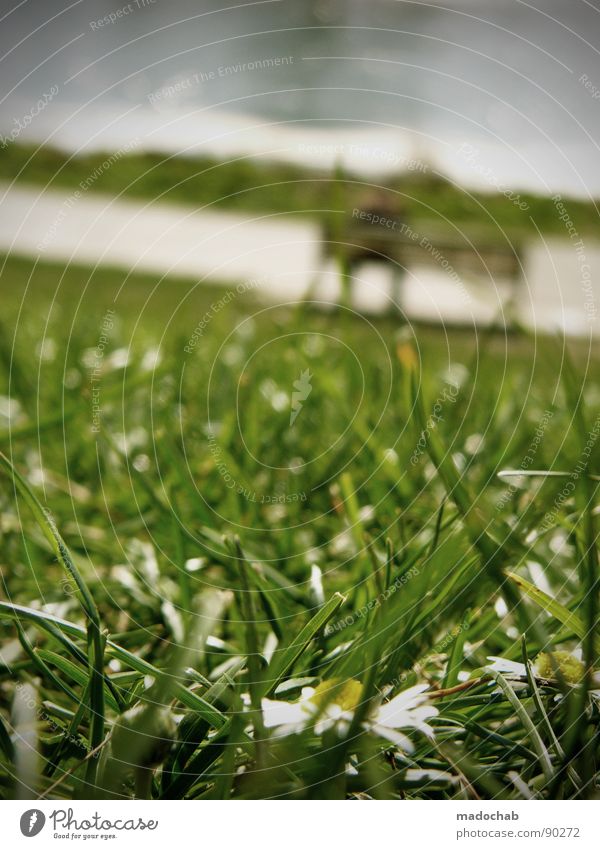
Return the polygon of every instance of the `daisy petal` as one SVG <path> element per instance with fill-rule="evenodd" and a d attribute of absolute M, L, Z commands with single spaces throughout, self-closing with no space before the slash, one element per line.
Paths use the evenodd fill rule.
<path fill-rule="evenodd" d="M 285 725 L 301 725 L 307 722 L 309 715 L 304 704 L 300 702 L 293 703 L 267 699 L 262 700 L 263 721 L 266 728 L 270 728 Z"/>
<path fill-rule="evenodd" d="M 418 685 L 404 691 L 387 703 L 381 705 L 376 714 L 376 722 L 391 728 L 412 727 L 415 723 L 431 716 L 437 715 L 437 710 L 431 706 L 424 707 L 423 705 L 427 700 L 427 696 L 423 693 L 428 689 L 428 685 Z"/>
<path fill-rule="evenodd" d="M 522 663 L 511 661 L 501 657 L 489 656 L 488 660 L 493 662 L 487 665 L 487 668 L 493 671 L 518 677 L 526 677 L 527 674 L 525 665 Z"/>
<path fill-rule="evenodd" d="M 369 726 L 369 730 L 373 733 L 392 743 L 405 752 L 409 754 L 414 751 L 414 746 L 407 736 L 391 728 L 377 724 L 373 724 Z"/>

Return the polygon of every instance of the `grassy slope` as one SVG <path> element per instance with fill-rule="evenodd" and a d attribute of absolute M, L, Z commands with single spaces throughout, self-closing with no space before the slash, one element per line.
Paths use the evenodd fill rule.
<path fill-rule="evenodd" d="M 371 191 L 369 185 L 357 179 L 349 178 L 342 189 L 334 189 L 331 179 L 322 173 L 289 165 L 263 163 L 247 159 L 240 159 L 225 163 L 206 158 L 167 157 L 152 153 L 123 155 L 106 168 L 108 154 L 96 154 L 72 158 L 50 147 L 37 149 L 11 144 L 0 151 L 0 179 L 20 181 L 53 188 L 74 191 L 100 168 L 101 176 L 94 178 L 86 191 L 100 191 L 145 199 L 151 198 L 202 206 L 217 204 L 219 208 L 251 211 L 314 213 L 332 208 L 350 210 L 364 205 Z M 565 235 L 565 229 L 550 199 L 521 194 L 521 198 L 530 206 L 528 211 L 521 210 L 509 199 L 495 193 L 469 193 L 432 174 L 413 173 L 385 179 L 385 186 L 393 192 L 399 192 L 405 208 L 403 215 L 417 227 L 433 221 L 439 231 L 445 219 L 466 230 L 486 228 L 492 238 L 500 238 L 500 227 L 510 237 L 519 240 L 527 233 L 535 234 L 533 222 L 545 234 Z M 568 211 L 579 233 L 595 234 L 598 213 L 594 205 L 568 200 Z M 454 236 L 454 229 L 448 224 L 448 232 Z"/>

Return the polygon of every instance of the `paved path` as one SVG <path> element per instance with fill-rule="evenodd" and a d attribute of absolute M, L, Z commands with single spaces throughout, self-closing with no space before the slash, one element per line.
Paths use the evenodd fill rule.
<path fill-rule="evenodd" d="M 318 225 L 300 216 L 257 213 L 254 217 L 229 212 L 199 211 L 183 206 L 116 199 L 83 192 L 72 194 L 0 183 L 0 251 L 61 261 L 106 265 L 221 282 L 256 281 L 262 293 L 279 301 L 301 298 L 317 281 L 316 294 L 322 300 L 337 300 L 340 283 L 334 269 L 323 266 Z M 580 251 L 568 240 L 533 243 L 523 256 L 524 274 L 517 299 L 519 317 L 529 326 L 550 332 L 562 327 L 572 334 L 588 334 L 600 309 L 600 246 L 588 240 Z M 403 306 L 408 317 L 422 320 L 482 324 L 501 317 L 510 288 L 485 281 L 466 281 L 459 287 L 442 269 L 413 267 L 406 276 L 403 290 Z M 389 304 L 390 279 L 387 268 L 365 265 L 355 286 L 354 307 L 375 313 Z"/>
<path fill-rule="evenodd" d="M 234 281 L 252 278 L 264 278 L 266 286 L 280 288 L 283 297 L 300 296 L 306 289 L 319 263 L 319 230 L 316 224 L 296 216 L 258 214 L 254 217 L 226 212 L 204 211 L 168 204 L 151 204 L 82 193 L 78 195 L 45 190 L 35 187 L 9 186 L 0 184 L 0 251 L 25 255 L 38 255 L 42 258 L 91 264 L 96 263 L 199 279 L 206 276 L 217 281 Z"/>

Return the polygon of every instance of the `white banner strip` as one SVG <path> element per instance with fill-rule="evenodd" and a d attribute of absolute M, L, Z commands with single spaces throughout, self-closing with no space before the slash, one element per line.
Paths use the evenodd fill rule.
<path fill-rule="evenodd" d="M 340 846 L 347 849 L 378 844 L 391 847 L 434 846 L 482 847 L 491 846 L 573 847 L 584 849 L 598 846 L 597 824 L 600 805 L 599 801 L 525 801 L 513 802 L 395 801 L 374 802 L 274 801 L 121 801 L 25 802 L 0 801 L 1 844 L 8 847 L 27 845 L 36 847 L 65 845 L 67 841 L 89 845 L 109 844 L 124 847 L 204 847 L 213 842 L 224 849 L 259 847 L 263 849 L 306 849 L 310 847 Z"/>

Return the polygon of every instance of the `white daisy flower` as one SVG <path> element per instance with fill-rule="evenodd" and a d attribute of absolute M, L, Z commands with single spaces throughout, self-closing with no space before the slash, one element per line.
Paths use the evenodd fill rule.
<path fill-rule="evenodd" d="M 295 703 L 268 699 L 262 699 L 263 722 L 266 728 L 276 728 L 279 736 L 297 733 L 314 724 L 314 732 L 319 735 L 334 727 L 341 736 L 347 732 L 362 695 L 362 684 L 354 680 L 329 679 L 323 682 L 316 688 L 306 687 L 302 689 L 300 698 Z M 425 720 L 438 715 L 437 709 L 427 703 L 427 685 L 417 685 L 402 692 L 391 700 L 371 710 L 363 723 L 363 729 L 391 742 L 409 753 L 413 751 L 413 744 L 400 729 L 416 729 L 431 737 L 434 732 Z"/>
<path fill-rule="evenodd" d="M 372 732 L 390 741 L 406 751 L 411 753 L 414 747 L 411 742 L 399 729 L 415 728 L 431 738 L 434 730 L 427 724 L 426 720 L 438 715 L 438 709 L 427 703 L 428 697 L 425 692 L 429 685 L 421 684 L 412 687 L 402 692 L 388 702 L 380 705 L 371 715 L 365 724 Z"/>
<path fill-rule="evenodd" d="M 359 682 L 351 680 L 343 682 L 338 679 L 331 679 L 321 683 L 317 688 L 307 687 L 302 688 L 299 700 L 295 702 L 289 702 L 266 699 L 262 700 L 263 721 L 266 728 L 277 728 L 279 736 L 300 731 L 314 723 L 316 733 L 320 735 L 335 725 L 339 725 L 342 733 L 352 719 L 353 712 L 360 700 L 362 686 Z"/>

